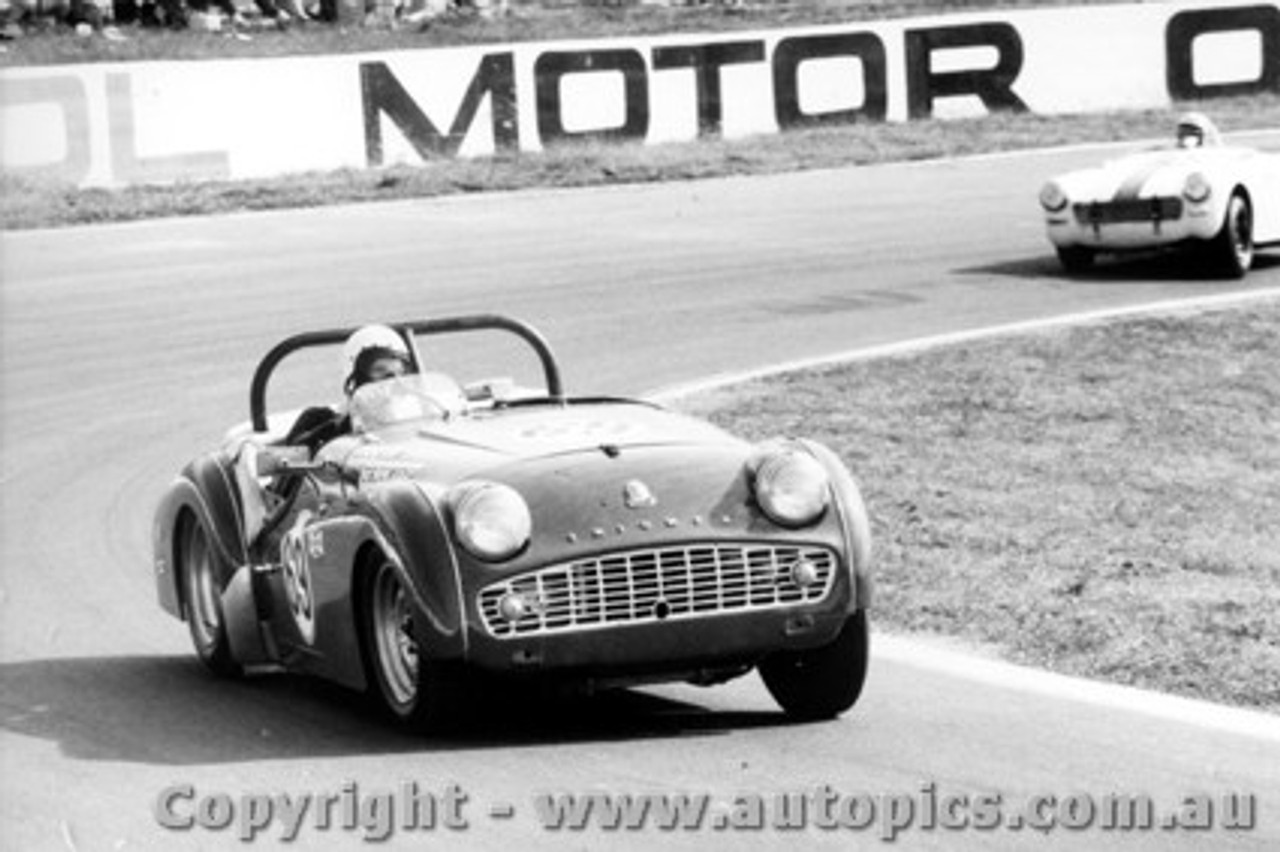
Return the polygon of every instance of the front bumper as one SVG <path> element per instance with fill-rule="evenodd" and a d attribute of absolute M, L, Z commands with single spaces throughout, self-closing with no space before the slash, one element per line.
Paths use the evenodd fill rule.
<path fill-rule="evenodd" d="M 473 593 L 467 658 L 474 664 L 490 671 L 575 673 L 590 676 L 646 675 L 748 664 L 775 650 L 815 647 L 832 641 L 855 604 L 849 568 L 834 548 L 775 542 L 716 542 L 636 550 L 550 566 L 487 584 Z"/>
<path fill-rule="evenodd" d="M 1074 203 L 1060 212 L 1045 215 L 1048 238 L 1057 247 L 1084 247 L 1100 250 L 1136 250 L 1176 245 L 1191 240 L 1208 240 L 1216 236 L 1221 224 L 1221 214 L 1213 204 L 1191 204 L 1179 198 L 1154 198 L 1142 200 Z"/>
<path fill-rule="evenodd" d="M 819 647 L 835 640 L 848 616 L 841 607 L 828 606 L 779 611 L 746 613 L 733 616 L 659 623 L 635 624 L 582 633 L 499 640 L 486 635 L 474 635 L 468 661 L 479 669 L 510 675 L 554 675 L 573 679 L 661 680 L 664 673 L 680 679 L 695 673 L 751 665 L 771 652 Z"/>

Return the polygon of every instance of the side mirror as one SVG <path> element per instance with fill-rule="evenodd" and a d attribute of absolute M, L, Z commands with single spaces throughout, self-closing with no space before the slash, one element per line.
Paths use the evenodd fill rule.
<path fill-rule="evenodd" d="M 467 401 L 475 405 L 485 405 L 502 406 L 523 400 L 545 398 L 545 391 L 516 384 L 511 377 L 499 377 L 479 380 L 469 383 L 465 386 L 464 391 Z"/>
<path fill-rule="evenodd" d="M 256 460 L 256 475 L 266 477 L 279 476 L 319 469 L 319 464 L 312 461 L 307 446 L 263 446 L 258 450 Z"/>
<path fill-rule="evenodd" d="M 464 388 L 464 393 L 468 402 L 475 403 L 487 403 L 500 402 L 509 398 L 515 390 L 515 384 L 512 378 L 501 377 L 480 380 L 468 383 Z"/>

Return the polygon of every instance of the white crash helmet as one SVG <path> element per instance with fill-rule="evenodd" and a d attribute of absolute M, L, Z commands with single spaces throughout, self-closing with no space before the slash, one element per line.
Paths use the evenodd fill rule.
<path fill-rule="evenodd" d="M 350 335 L 344 345 L 342 355 L 342 385 L 347 393 L 351 393 L 361 382 L 358 373 L 367 367 L 370 360 L 383 357 L 399 357 L 408 364 L 412 363 L 412 357 L 404 338 L 396 331 L 386 325 L 366 325 Z"/>
<path fill-rule="evenodd" d="M 1201 112 L 1188 112 L 1179 117 L 1177 127 L 1177 139 L 1179 147 L 1195 147 L 1212 146 L 1220 144 L 1221 140 L 1219 132 L 1211 120 Z"/>

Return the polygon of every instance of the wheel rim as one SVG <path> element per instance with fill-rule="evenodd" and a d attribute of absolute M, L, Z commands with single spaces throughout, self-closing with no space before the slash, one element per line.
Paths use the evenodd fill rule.
<path fill-rule="evenodd" d="M 189 539 L 186 566 L 186 574 L 188 585 L 189 618 L 197 645 L 204 652 L 216 646 L 221 628 L 221 615 L 219 597 L 212 556 L 204 529 L 197 523 Z"/>
<path fill-rule="evenodd" d="M 1231 210 L 1231 230 L 1232 246 L 1238 260 L 1242 266 L 1251 259 L 1252 251 L 1252 225 L 1249 205 L 1238 197 L 1233 200 Z"/>
<path fill-rule="evenodd" d="M 385 563 L 379 568 L 373 584 L 371 607 L 372 632 L 378 664 L 389 698 L 402 708 L 411 705 L 417 697 L 419 656 L 417 643 L 413 636 L 412 605 L 406 590 L 391 565 Z"/>

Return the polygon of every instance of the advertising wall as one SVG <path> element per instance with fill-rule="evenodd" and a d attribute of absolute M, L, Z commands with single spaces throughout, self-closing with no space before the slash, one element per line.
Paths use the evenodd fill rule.
<path fill-rule="evenodd" d="M 535 151 L 566 140 L 631 140 L 648 144 L 776 132 L 787 128 L 837 123 L 966 117 L 1003 109 L 1048 114 L 1163 107 L 1175 100 L 1280 92 L 1280 4 L 1206 0 L 988 12 L 796 29 L 434 49 L 325 57 L 109 64 L 7 69 L 0 75 L 0 164 L 6 172 L 50 174 L 82 187 L 269 177 L 312 170 L 359 169 L 510 151 Z"/>

